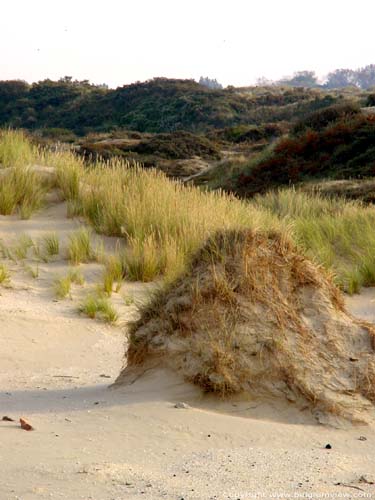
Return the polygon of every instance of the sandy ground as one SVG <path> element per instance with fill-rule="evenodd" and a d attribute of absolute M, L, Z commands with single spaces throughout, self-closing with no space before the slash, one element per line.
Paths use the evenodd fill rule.
<path fill-rule="evenodd" d="M 56 301 L 51 290 L 53 276 L 67 269 L 67 260 L 57 259 L 48 263 L 41 263 L 38 278 L 32 278 L 21 264 L 11 263 L 11 288 L 0 287 L 0 419 L 4 415 L 17 419 L 23 415 L 36 429 L 32 432 L 22 431 L 16 422 L 0 422 L 0 500 L 66 499 L 70 500 L 181 499 L 322 498 L 323 493 L 330 494 L 329 498 L 375 498 L 375 460 L 375 426 L 347 426 L 339 428 L 317 425 L 308 410 L 298 413 L 293 407 L 270 401 L 219 401 L 205 397 L 195 388 L 186 384 L 175 375 L 164 372 L 149 372 L 128 387 L 108 388 L 120 371 L 123 359 L 126 322 L 137 316 L 137 304 L 148 297 L 150 285 L 128 282 L 112 299 L 120 314 L 120 325 L 112 326 L 80 316 L 76 305 L 87 290 L 100 280 L 101 267 L 96 262 L 80 266 L 86 280 L 85 287 L 74 287 L 71 299 Z M 62 244 L 79 223 L 65 218 L 65 205 L 54 205 L 27 221 L 21 221 L 14 217 L 0 217 L 0 239 L 12 246 L 23 232 L 36 239 L 54 230 L 60 234 Z M 362 295 L 346 299 L 352 312 L 368 320 L 375 321 L 375 290 L 367 289 Z M 108 238 L 104 243 L 108 249 L 116 243 Z M 188 408 L 174 408 L 177 402 L 185 402 Z"/>

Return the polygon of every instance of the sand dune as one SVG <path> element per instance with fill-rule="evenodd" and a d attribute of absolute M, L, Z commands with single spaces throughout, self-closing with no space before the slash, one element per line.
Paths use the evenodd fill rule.
<path fill-rule="evenodd" d="M 113 300 L 120 313 L 120 325 L 111 326 L 79 316 L 75 307 L 84 291 L 78 288 L 73 290 L 72 299 L 55 302 L 51 289 L 53 274 L 67 268 L 66 260 L 40 264 L 39 278 L 32 279 L 19 264 L 11 263 L 12 288 L 0 288 L 0 416 L 26 417 L 36 429 L 27 433 L 11 422 L 0 422 L 0 500 L 69 499 L 101 500 L 140 499 L 231 499 L 268 498 L 271 493 L 321 493 L 344 494 L 374 493 L 375 433 L 374 425 L 337 427 L 317 425 L 308 410 L 297 411 L 286 403 L 265 400 L 261 403 L 250 399 L 221 401 L 202 395 L 199 389 L 186 383 L 175 374 L 167 371 L 147 372 L 127 387 L 109 388 L 121 369 L 124 350 L 126 323 L 137 316 L 137 301 L 147 299 L 150 285 L 126 282 L 120 293 L 134 296 L 135 304 L 125 305 L 119 293 Z M 58 231 L 62 242 L 80 223 L 65 218 L 65 206 L 53 205 L 26 222 L 12 217 L 0 217 L 0 238 L 10 243 L 24 232 L 37 239 L 44 232 Z M 367 289 L 363 295 L 346 299 L 352 312 L 369 320 L 375 320 L 375 292 Z M 80 266 L 86 278 L 85 289 L 93 285 L 100 275 L 100 263 L 91 263 Z M 177 402 L 185 402 L 188 408 L 174 408 Z M 114 242 L 107 239 L 105 244 L 111 246 Z"/>

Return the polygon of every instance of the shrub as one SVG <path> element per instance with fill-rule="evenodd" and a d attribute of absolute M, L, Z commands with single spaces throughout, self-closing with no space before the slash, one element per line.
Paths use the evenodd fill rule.
<path fill-rule="evenodd" d="M 314 111 L 298 121 L 294 126 L 292 130 L 292 134 L 299 134 L 306 131 L 308 128 L 319 132 L 321 130 L 329 125 L 341 120 L 351 119 L 360 113 L 360 108 L 357 104 L 349 103 L 345 103 L 343 104 L 339 104 L 328 107 L 321 110 Z"/>
<path fill-rule="evenodd" d="M 343 119 L 336 122 L 319 131 L 309 129 L 297 136 L 291 136 L 282 138 L 272 147 L 243 166 L 233 185 L 233 191 L 243 196 L 251 196 L 282 185 L 294 184 L 311 179 L 336 178 L 342 179 L 375 176 L 375 149 L 373 145 L 375 137 L 375 117 L 360 115 L 351 119 Z"/>

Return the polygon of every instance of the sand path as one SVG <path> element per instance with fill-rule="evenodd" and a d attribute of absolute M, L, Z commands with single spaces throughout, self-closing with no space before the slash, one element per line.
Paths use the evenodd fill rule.
<path fill-rule="evenodd" d="M 375 433 L 372 425 L 337 429 L 316 424 L 308 411 L 297 413 L 292 407 L 271 402 L 218 402 L 202 396 L 199 391 L 169 373 L 147 374 L 130 386 L 114 389 L 107 388 L 119 372 L 123 358 L 126 322 L 137 315 L 137 300 L 147 297 L 149 285 L 126 283 L 121 293 L 135 298 L 135 303 L 127 307 L 119 294 L 113 299 L 120 312 L 121 324 L 115 327 L 82 317 L 76 312 L 76 304 L 83 291 L 75 288 L 71 300 L 54 302 L 51 287 L 52 274 L 67 268 L 66 260 L 41 264 L 38 279 L 31 278 L 19 264 L 11 264 L 12 288 L 0 288 L 0 419 L 4 414 L 14 418 L 25 416 L 35 427 L 35 432 L 25 432 L 14 423 L 0 422 L 0 500 L 75 499 L 96 500 L 148 499 L 230 499 L 271 498 L 271 494 L 280 494 L 279 498 L 296 498 L 295 494 L 316 495 L 329 492 L 335 497 L 357 498 L 361 494 L 375 494 L 375 458 Z M 0 217 L 0 238 L 11 244 L 23 232 L 37 239 L 45 232 L 57 231 L 63 240 L 80 223 L 65 218 L 64 205 L 55 205 L 26 222 L 10 217 Z M 375 321 L 375 291 L 367 289 L 363 295 L 348 299 L 348 306 L 357 314 Z M 93 263 L 81 267 L 88 287 L 100 278 L 100 265 Z M 180 409 L 173 407 L 177 401 L 185 401 L 191 407 Z M 324 449 L 329 442 L 333 449 Z"/>

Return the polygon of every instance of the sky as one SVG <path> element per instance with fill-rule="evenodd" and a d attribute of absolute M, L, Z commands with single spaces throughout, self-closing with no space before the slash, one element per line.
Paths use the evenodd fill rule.
<path fill-rule="evenodd" d="M 0 80 L 21 79 L 31 82 L 49 78 L 55 80 L 66 75 L 80 80 L 87 79 L 96 84 L 107 83 L 111 88 L 156 77 L 187 78 L 197 79 L 201 76 L 215 78 L 224 85 L 244 86 L 254 84 L 257 78 L 279 79 L 299 70 L 315 70 L 320 77 L 337 68 L 357 68 L 375 62 L 375 45 L 374 28 L 375 0 L 369 0 L 156 0 L 4 0 L 1 6 L 0 29 Z"/>

